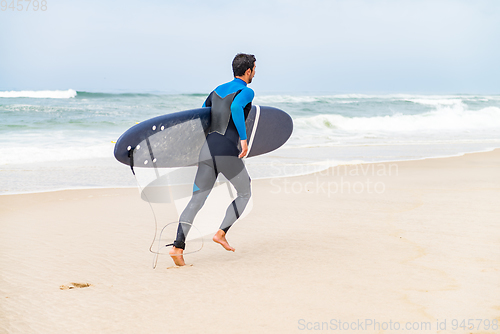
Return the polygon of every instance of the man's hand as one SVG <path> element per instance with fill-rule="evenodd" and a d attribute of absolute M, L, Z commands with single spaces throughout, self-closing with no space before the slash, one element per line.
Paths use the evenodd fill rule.
<path fill-rule="evenodd" d="M 248 148 L 247 141 L 246 139 L 240 141 L 242 150 L 240 154 L 239 153 L 239 158 L 242 158 L 246 156 L 248 152 Z"/>

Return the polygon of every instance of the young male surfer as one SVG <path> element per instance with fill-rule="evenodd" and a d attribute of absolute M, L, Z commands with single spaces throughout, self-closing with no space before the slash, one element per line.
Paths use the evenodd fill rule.
<path fill-rule="evenodd" d="M 195 179 L 192 198 L 180 216 L 176 239 L 169 253 L 176 265 L 181 266 L 186 265 L 183 256 L 186 236 L 193 222 L 194 218 L 205 202 L 216 181 L 218 174 L 221 173 L 230 181 L 237 191 L 237 197 L 227 208 L 225 217 L 219 229 L 213 237 L 213 241 L 223 246 L 226 250 L 235 252 L 234 248 L 230 246 L 225 237 L 228 230 L 239 217 L 245 208 L 251 196 L 250 178 L 241 158 L 247 156 L 248 150 L 245 121 L 250 111 L 255 92 L 246 86 L 251 83 L 255 74 L 256 60 L 254 55 L 240 53 L 235 56 L 232 63 L 234 80 L 218 86 L 208 97 L 202 107 L 211 107 L 211 127 L 200 153 L 197 173 Z M 241 147 L 241 153 L 238 147 L 239 143 Z"/>

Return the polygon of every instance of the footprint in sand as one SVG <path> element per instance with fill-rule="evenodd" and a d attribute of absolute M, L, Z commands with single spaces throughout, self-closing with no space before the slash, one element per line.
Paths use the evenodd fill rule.
<path fill-rule="evenodd" d="M 66 285 L 62 285 L 59 287 L 61 290 L 65 290 L 79 288 L 83 288 L 92 286 L 92 284 L 88 283 L 77 283 L 73 282 Z"/>

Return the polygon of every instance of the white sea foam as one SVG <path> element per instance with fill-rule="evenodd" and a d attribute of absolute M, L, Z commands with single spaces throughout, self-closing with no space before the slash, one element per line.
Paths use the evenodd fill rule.
<path fill-rule="evenodd" d="M 294 119 L 294 125 L 299 130 L 311 131 L 340 130 L 351 132 L 369 132 L 373 131 L 394 133 L 411 131 L 444 130 L 458 130 L 456 131 L 469 130 L 500 129 L 500 108 L 496 107 L 488 107 L 475 111 L 465 109 L 461 103 L 455 105 L 438 108 L 437 110 L 415 115 L 405 115 L 398 113 L 392 115 L 369 117 L 347 117 L 340 115 L 330 114 L 326 114 L 309 117 L 301 117 Z"/>
<path fill-rule="evenodd" d="M 456 98 L 406 98 L 403 100 L 407 101 L 420 104 L 427 105 L 435 106 L 437 107 L 442 106 L 446 106 L 459 105 L 463 104 L 462 99 Z"/>
<path fill-rule="evenodd" d="M 0 98 L 18 98 L 22 97 L 31 98 L 57 98 L 61 99 L 68 98 L 72 98 L 76 97 L 77 93 L 74 89 L 69 89 L 67 90 L 58 90 L 50 91 L 52 90 L 30 91 L 0 91 Z"/>
<path fill-rule="evenodd" d="M 261 96 L 257 96 L 253 102 L 256 104 L 261 104 L 282 103 L 310 103 L 317 102 L 320 96 L 303 96 L 281 95 L 263 95 Z"/>
<path fill-rule="evenodd" d="M 306 103 L 325 102 L 337 104 L 357 103 L 369 100 L 384 100 L 388 102 L 395 101 L 406 101 L 419 104 L 436 106 L 443 105 L 451 105 L 461 103 L 465 101 L 485 102 L 489 100 L 500 100 L 500 96 L 487 96 L 483 95 L 479 96 L 469 95 L 430 95 L 408 94 L 332 94 L 328 95 L 257 95 L 254 102 L 258 104 L 287 103 Z"/>
<path fill-rule="evenodd" d="M 89 159 L 111 157 L 113 153 L 113 146 L 111 143 L 97 144 L 86 146 L 79 143 L 62 147 L 58 145 L 42 147 L 22 145 L 24 146 L 19 145 L 11 147 L 7 145 L 0 148 L 0 155 L 2 158 L 0 161 L 0 166 L 12 164 L 29 164 L 41 162 Z"/>

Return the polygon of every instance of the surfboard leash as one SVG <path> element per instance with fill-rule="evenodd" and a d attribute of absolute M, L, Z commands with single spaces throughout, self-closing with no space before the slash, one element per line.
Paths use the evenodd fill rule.
<path fill-rule="evenodd" d="M 129 155 L 129 164 L 132 172 L 135 178 L 135 172 L 133 166 L 134 168 L 133 152 L 135 149 L 135 147 L 133 148 L 129 146 L 130 149 L 129 150 L 128 157 Z M 137 182 L 137 177 L 136 180 Z"/>
<path fill-rule="evenodd" d="M 200 231 L 197 227 L 192 224 L 185 222 L 173 222 L 169 223 L 163 227 L 160 233 L 158 243 L 158 248 L 156 252 L 152 250 L 154 244 L 156 240 L 158 225 L 157 218 L 153 207 L 146 194 L 140 184 L 135 173 L 134 168 L 133 152 L 135 149 L 135 147 L 129 149 L 130 164 L 131 170 L 134 176 L 134 178 L 139 189 L 140 193 L 144 195 L 153 215 L 155 227 L 154 231 L 154 236 L 149 248 L 149 251 L 154 254 L 153 265 L 153 269 L 155 269 L 157 265 L 158 257 L 161 253 L 159 251 L 165 247 L 173 246 L 173 243 L 167 244 L 163 246 L 160 246 L 161 236 L 163 232 L 166 227 L 172 224 L 189 224 L 197 230 L 201 237 L 201 247 L 197 250 L 190 252 L 185 253 L 182 255 L 187 255 L 195 253 L 199 251 L 203 248 L 204 244 L 204 239 Z"/>

